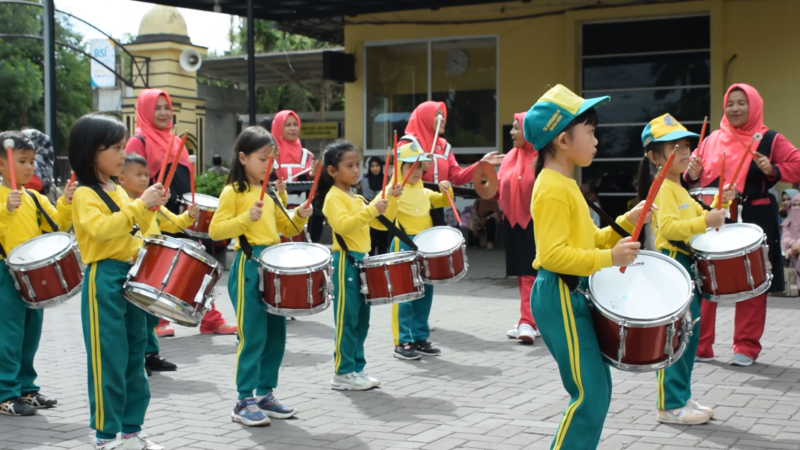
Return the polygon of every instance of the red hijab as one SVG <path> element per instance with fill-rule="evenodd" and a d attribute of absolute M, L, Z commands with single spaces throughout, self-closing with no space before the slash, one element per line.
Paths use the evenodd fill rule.
<path fill-rule="evenodd" d="M 143 137 L 145 141 L 145 152 L 144 156 L 147 161 L 151 179 L 156 176 L 161 167 L 164 156 L 167 152 L 174 157 L 174 153 L 178 148 L 180 141 L 168 128 L 161 130 L 155 125 L 154 117 L 156 105 L 159 96 L 164 96 L 168 102 L 171 113 L 173 109 L 171 100 L 167 92 L 157 89 L 144 89 L 138 96 L 136 112 L 137 118 L 135 133 Z M 179 164 L 189 167 L 188 153 L 185 151 L 180 155 Z"/>
<path fill-rule="evenodd" d="M 724 99 L 723 108 L 727 105 L 730 94 L 735 90 L 742 90 L 748 99 L 749 111 L 746 123 L 741 128 L 734 128 L 724 114 L 720 123 L 721 129 L 711 134 L 705 144 L 701 185 L 705 186 L 719 177 L 722 153 L 726 152 L 725 171 L 727 185 L 731 180 L 727 179 L 732 176 L 741 159 L 745 158 L 743 169 L 735 180 L 737 191 L 743 192 L 748 171 L 753 154 L 746 154 L 746 148 L 755 133 L 765 134 L 769 129 L 763 122 L 763 100 L 756 89 L 746 84 L 734 84 L 729 87 Z M 758 143 L 754 141 L 752 151 L 756 150 Z"/>
<path fill-rule="evenodd" d="M 301 123 L 299 116 L 294 111 L 288 110 L 284 110 L 277 113 L 274 118 L 271 127 L 271 132 L 280 150 L 281 164 L 300 164 L 303 150 L 299 137 L 293 141 L 287 140 L 284 136 L 284 126 L 287 119 L 291 114 L 296 120 L 300 129 Z"/>
<path fill-rule="evenodd" d="M 433 140 L 435 133 L 434 129 L 436 114 L 437 110 L 441 109 L 446 120 L 447 116 L 447 110 L 445 104 L 441 102 L 427 101 L 420 104 L 412 113 L 405 130 L 405 135 L 410 135 L 414 136 L 422 147 L 422 150 L 425 154 L 431 152 Z M 444 151 L 446 144 L 446 140 L 439 137 L 436 142 Z"/>
<path fill-rule="evenodd" d="M 499 190 L 499 204 L 511 226 L 518 225 L 524 229 L 532 219 L 530 213 L 533 187 L 535 179 L 534 171 L 531 167 L 536 160 L 538 153 L 530 142 L 525 141 L 523 148 L 513 148 L 505 156 L 499 170 L 500 185 Z M 514 119 L 520 124 L 520 131 L 526 112 L 514 114 Z"/>

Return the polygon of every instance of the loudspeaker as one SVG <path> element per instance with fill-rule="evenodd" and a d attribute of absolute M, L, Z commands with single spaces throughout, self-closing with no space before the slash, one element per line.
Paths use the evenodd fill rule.
<path fill-rule="evenodd" d="M 342 52 L 328 51 L 322 52 L 323 72 L 323 79 L 330 80 L 343 83 L 356 81 L 355 70 L 355 59 L 354 55 Z"/>
<path fill-rule="evenodd" d="M 202 57 L 199 52 L 190 48 L 186 48 L 181 54 L 179 60 L 180 65 L 185 71 L 190 72 L 196 72 L 201 67 L 202 63 Z"/>

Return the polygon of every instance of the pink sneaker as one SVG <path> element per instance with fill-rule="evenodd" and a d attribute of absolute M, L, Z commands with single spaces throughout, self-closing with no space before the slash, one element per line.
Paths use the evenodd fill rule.
<path fill-rule="evenodd" d="M 235 325 L 230 325 L 226 323 L 221 325 L 215 329 L 204 329 L 201 325 L 200 334 L 209 334 L 230 335 L 237 334 L 239 328 Z"/>
<path fill-rule="evenodd" d="M 175 336 L 175 332 L 173 328 L 169 326 L 168 322 L 164 324 L 159 323 L 159 324 L 156 328 L 156 333 L 159 338 L 164 337 L 171 337 Z"/>

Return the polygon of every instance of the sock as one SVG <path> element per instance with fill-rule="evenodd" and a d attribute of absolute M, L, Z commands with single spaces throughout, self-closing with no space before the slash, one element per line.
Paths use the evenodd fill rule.
<path fill-rule="evenodd" d="M 259 402 L 270 395 L 271 394 L 267 394 L 265 395 L 257 395 L 256 397 L 256 401 Z"/>
<path fill-rule="evenodd" d="M 124 439 L 129 439 L 137 435 L 139 433 L 135 432 L 134 433 L 124 434 L 123 432 L 122 437 Z"/>

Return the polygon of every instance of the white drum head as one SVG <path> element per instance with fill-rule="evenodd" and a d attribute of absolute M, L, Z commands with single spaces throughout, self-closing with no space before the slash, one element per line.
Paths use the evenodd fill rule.
<path fill-rule="evenodd" d="M 64 233 L 50 233 L 36 237 L 16 247 L 8 256 L 8 263 L 14 266 L 23 266 L 42 261 L 52 258 L 62 253 L 72 244 L 74 240 L 71 235 Z"/>
<path fill-rule="evenodd" d="M 762 238 L 764 233 L 760 227 L 750 224 L 735 224 L 726 224 L 717 231 L 709 228 L 705 234 L 695 236 L 690 241 L 691 248 L 697 251 L 707 253 L 725 253 L 740 250 L 751 247 L 759 242 Z"/>
<path fill-rule="evenodd" d="M 275 245 L 267 248 L 260 254 L 259 260 L 262 265 L 278 269 L 288 270 L 315 267 L 325 263 L 332 256 L 326 247 L 315 244 L 294 242 Z"/>
<path fill-rule="evenodd" d="M 626 273 L 620 273 L 619 267 L 604 268 L 591 276 L 589 281 L 591 293 L 595 303 L 612 313 L 630 320 L 643 321 L 660 319 L 682 310 L 691 298 L 691 281 L 688 273 L 679 263 L 659 253 L 642 251 L 631 266 L 627 267 Z"/>
<path fill-rule="evenodd" d="M 195 201 L 199 207 L 209 209 L 217 209 L 219 204 L 218 198 L 203 194 L 197 193 L 195 195 Z M 183 203 L 190 205 L 192 202 L 192 196 L 190 192 L 182 194 Z"/>
<path fill-rule="evenodd" d="M 425 230 L 416 235 L 413 241 L 419 248 L 418 252 L 422 254 L 435 254 L 449 252 L 460 247 L 463 243 L 463 235 L 459 230 L 451 227 L 444 226 L 440 226 Z"/>

